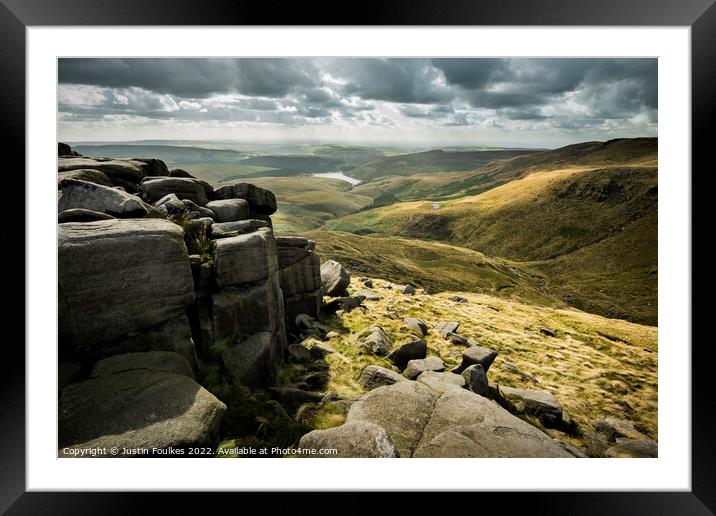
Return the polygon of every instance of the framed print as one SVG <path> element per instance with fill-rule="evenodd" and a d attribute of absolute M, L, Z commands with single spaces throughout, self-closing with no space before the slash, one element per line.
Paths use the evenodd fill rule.
<path fill-rule="evenodd" d="M 695 332 L 709 307 L 693 299 L 692 280 L 712 281 L 692 249 L 707 194 L 708 131 L 714 112 L 713 91 L 716 11 L 711 2 L 606 3 L 457 3 L 440 7 L 421 1 L 407 8 L 369 3 L 348 21 L 312 17 L 290 6 L 278 13 L 222 2 L 100 7 L 89 2 L 6 2 L 1 6 L 7 148 L 24 148 L 26 249 L 26 343 L 4 380 L 3 509 L 19 514 L 138 506 L 135 491 L 350 491 L 358 509 L 371 491 L 481 491 L 480 496 L 510 496 L 540 513 L 585 512 L 709 514 L 714 509 L 712 421 L 706 378 L 709 349 Z"/>

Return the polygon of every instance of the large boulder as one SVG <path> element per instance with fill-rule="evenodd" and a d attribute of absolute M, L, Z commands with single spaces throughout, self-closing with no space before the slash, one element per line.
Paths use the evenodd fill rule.
<path fill-rule="evenodd" d="M 562 424 L 562 418 L 563 410 L 557 399 L 550 392 L 527 389 L 521 389 L 503 386 L 500 386 L 500 395 L 513 406 L 515 412 L 532 416 L 537 418 L 546 428 L 560 428 Z"/>
<path fill-rule="evenodd" d="M 320 268 L 321 283 L 324 295 L 334 297 L 344 296 L 348 295 L 347 288 L 350 283 L 350 276 L 340 263 L 334 260 L 329 260 L 322 264 Z"/>
<path fill-rule="evenodd" d="M 220 223 L 215 223 L 212 225 L 211 238 L 216 239 L 228 238 L 253 232 L 261 228 L 269 228 L 269 225 L 266 221 L 253 219 L 248 220 Z"/>
<path fill-rule="evenodd" d="M 263 215 L 270 215 L 276 212 L 277 206 L 275 195 L 270 191 L 252 184 L 242 182 L 222 186 L 215 189 L 213 193 L 213 198 L 217 200 L 232 199 L 245 199 L 249 203 L 252 212 Z"/>
<path fill-rule="evenodd" d="M 153 158 L 133 158 L 132 161 L 145 163 L 147 165 L 144 170 L 146 176 L 168 176 L 169 172 L 167 166 L 165 162 L 159 159 Z"/>
<path fill-rule="evenodd" d="M 444 363 L 439 357 L 431 356 L 426 358 L 410 360 L 407 364 L 407 366 L 403 372 L 404 376 L 409 379 L 414 380 L 423 372 L 428 371 L 440 372 L 444 371 Z"/>
<path fill-rule="evenodd" d="M 422 436 L 422 431 L 429 419 L 435 403 L 435 397 L 432 390 L 427 386 L 418 382 L 398 382 L 392 385 L 376 388 L 368 393 L 352 404 L 346 419 L 346 423 L 365 421 L 375 424 L 385 429 L 401 457 L 410 457 L 420 441 Z"/>
<path fill-rule="evenodd" d="M 486 373 L 498 354 L 496 351 L 479 346 L 472 346 L 462 352 L 462 363 L 451 371 L 455 373 L 460 374 L 471 365 L 480 364 Z"/>
<path fill-rule="evenodd" d="M 182 229 L 170 221 L 159 219 L 114 219 L 83 223 L 66 223 L 58 226 L 59 347 L 61 355 L 84 361 L 91 360 L 114 354 L 133 351 L 164 350 L 181 352 L 194 367 L 196 360 L 185 309 L 194 301 L 194 287 Z"/>
<path fill-rule="evenodd" d="M 219 200 L 211 201 L 206 204 L 206 208 L 212 211 L 215 215 L 215 220 L 221 223 L 238 221 L 247 219 L 249 215 L 249 206 L 247 201 L 243 199 L 227 199 L 225 200 Z"/>
<path fill-rule="evenodd" d="M 303 436 L 299 442 L 299 448 L 304 449 L 315 450 L 315 455 L 304 455 L 308 457 L 346 458 L 393 458 L 399 456 L 386 431 L 378 425 L 365 421 L 356 421 L 326 430 L 315 430 Z M 329 455 L 318 455 L 319 450 L 335 449 L 338 453 Z"/>
<path fill-rule="evenodd" d="M 98 170 L 88 169 L 79 169 L 57 173 L 57 180 L 61 181 L 65 179 L 74 179 L 93 183 L 109 187 L 113 187 L 114 185 L 104 173 Z"/>
<path fill-rule="evenodd" d="M 426 323 L 421 319 L 413 317 L 409 317 L 404 319 L 404 323 L 407 328 L 416 333 L 425 337 L 428 333 L 428 327 Z"/>
<path fill-rule="evenodd" d="M 260 332 L 252 335 L 245 340 L 225 350 L 222 354 L 222 360 L 234 383 L 249 385 L 268 385 L 272 383 L 275 377 L 274 363 L 277 359 L 274 353 L 274 336 L 269 332 Z"/>
<path fill-rule="evenodd" d="M 58 161 L 58 172 L 64 172 L 82 169 L 90 169 L 97 170 L 104 173 L 115 186 L 130 187 L 138 185 L 146 175 L 147 164 L 139 161 L 127 160 L 101 159 L 103 160 L 83 157 L 73 157 L 71 158 L 60 158 Z"/>
<path fill-rule="evenodd" d="M 390 338 L 378 324 L 365 328 L 352 336 L 352 341 L 363 353 L 371 353 L 380 356 L 384 356 L 388 354 L 392 347 L 392 342 Z"/>
<path fill-rule="evenodd" d="M 202 186 L 192 179 L 163 177 L 149 177 L 142 181 L 140 187 L 141 195 L 147 202 L 155 202 L 168 194 L 173 193 L 180 199 L 188 199 L 202 206 L 207 205 L 208 199 L 205 191 Z"/>
<path fill-rule="evenodd" d="M 447 322 L 442 322 L 435 326 L 434 330 L 438 333 L 444 338 L 446 338 L 447 334 L 452 333 L 456 333 L 459 327 L 459 323 L 455 321 L 449 321 Z"/>
<path fill-rule="evenodd" d="M 85 181 L 74 179 L 63 179 L 58 182 L 58 213 L 72 209 L 82 209 L 105 213 L 120 218 L 138 218 L 145 217 L 153 211 L 151 207 L 147 206 L 140 198 L 120 190 Z"/>
<path fill-rule="evenodd" d="M 79 222 L 90 222 L 100 220 L 109 220 L 115 218 L 111 215 L 101 212 L 79 208 L 72 208 L 59 213 L 58 218 L 58 223 Z"/>
<path fill-rule="evenodd" d="M 381 386 L 390 385 L 399 382 L 408 380 L 400 374 L 396 372 L 386 368 L 374 365 L 368 365 L 363 371 L 357 382 L 366 390 L 371 390 Z"/>
<path fill-rule="evenodd" d="M 426 358 L 427 352 L 427 344 L 422 339 L 416 339 L 397 348 L 386 357 L 394 363 L 401 371 L 406 368 L 409 361 Z"/>
<path fill-rule="evenodd" d="M 181 355 L 177 353 L 168 351 L 150 351 L 146 352 L 125 353 L 111 356 L 97 362 L 93 368 L 90 377 L 92 378 L 136 370 L 147 370 L 177 374 L 183 375 L 188 377 L 194 379 L 194 373 L 188 361 Z"/>
<path fill-rule="evenodd" d="M 573 458 L 573 456 L 556 443 L 547 435 L 528 423 L 514 416 L 490 400 L 464 389 L 450 389 L 438 398 L 413 453 L 412 457 L 434 457 L 447 458 L 470 457 L 521 457 L 550 458 L 554 457 Z M 389 436 L 393 437 L 389 430 Z"/>
<path fill-rule="evenodd" d="M 68 447 L 77 450 L 95 448 L 118 449 L 117 456 L 132 456 L 131 450 L 146 449 L 146 453 L 160 455 L 159 450 L 170 448 L 181 449 L 214 445 L 226 407 L 223 403 L 189 377 L 185 375 L 147 369 L 134 369 L 99 376 L 82 382 L 67 385 L 62 391 L 59 404 L 58 436 L 61 456 L 72 456 L 72 451 L 62 449 Z"/>
<path fill-rule="evenodd" d="M 58 142 L 58 156 L 79 156 L 76 152 L 71 149 L 70 145 L 60 142 Z"/>

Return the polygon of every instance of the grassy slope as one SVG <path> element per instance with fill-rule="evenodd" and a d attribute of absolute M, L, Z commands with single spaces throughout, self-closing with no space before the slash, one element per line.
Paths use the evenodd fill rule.
<path fill-rule="evenodd" d="M 653 140 L 617 141 L 608 145 L 580 144 L 577 165 L 554 169 L 553 163 L 566 161 L 575 151 L 569 148 L 552 152 L 552 161 L 535 164 L 528 175 L 478 195 L 440 202 L 437 210 L 431 201 L 403 202 L 346 216 L 326 224 L 325 230 L 354 231 L 367 228 L 384 234 L 445 241 L 477 250 L 486 254 L 525 262 L 549 277 L 545 284 L 547 290 L 573 305 L 599 313 L 651 324 L 656 324 L 657 250 L 657 174 Z M 524 156 L 514 160 L 535 160 L 535 156 Z"/>
<path fill-rule="evenodd" d="M 506 260 L 490 258 L 476 251 L 442 243 L 395 237 L 362 236 L 346 233 L 325 231 L 301 232 L 301 235 L 317 241 L 316 251 L 323 260 L 336 259 L 354 274 L 366 274 L 373 277 L 383 278 L 401 284 L 409 283 L 433 293 L 455 290 L 487 293 L 507 299 L 512 299 L 543 306 L 566 307 L 562 301 L 541 291 L 540 285 L 546 280 L 539 272 Z"/>
<path fill-rule="evenodd" d="M 498 357 L 488 373 L 489 379 L 501 385 L 548 390 L 554 394 L 569 413 L 583 428 L 589 428 L 588 422 L 592 419 L 612 416 L 629 420 L 653 439 L 657 439 L 657 329 L 569 309 L 526 304 L 492 295 L 459 292 L 470 301 L 462 305 L 448 300 L 452 292 L 430 295 L 419 293 L 415 296 L 406 296 L 395 290 L 382 288 L 387 282 L 374 279 L 374 291 L 382 296 L 381 301 L 366 301 L 367 311 L 355 310 L 326 318 L 323 322 L 343 334 L 328 343 L 340 352 L 327 356 L 332 379 L 327 389 L 345 396 L 356 396 L 364 393 L 357 381 L 362 369 L 370 364 L 392 367 L 386 359 L 358 353 L 350 343 L 349 334 L 372 324 L 380 324 L 392 338 L 395 346 L 414 338 L 401 322 L 407 316 L 421 317 L 430 327 L 442 321 L 453 320 L 460 322 L 459 333 L 499 352 Z M 430 355 L 439 355 L 450 369 L 459 363 L 462 348 L 449 344 L 432 330 L 426 338 Z M 317 427 L 335 426 L 343 419 L 332 416 L 316 422 Z M 506 367 L 506 362 L 537 378 L 537 384 Z M 558 337 L 551 338 L 538 333 L 542 327 L 554 329 Z M 355 276 L 350 290 L 354 293 L 364 289 Z M 574 444 L 579 445 L 581 440 L 569 438 Z"/>

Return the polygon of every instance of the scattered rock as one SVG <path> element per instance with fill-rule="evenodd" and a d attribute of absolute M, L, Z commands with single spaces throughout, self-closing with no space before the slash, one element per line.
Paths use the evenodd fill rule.
<path fill-rule="evenodd" d="M 615 418 L 605 418 L 591 421 L 592 427 L 599 433 L 603 435 L 611 442 L 616 441 L 617 438 L 625 438 L 635 440 L 648 440 L 647 436 L 637 430 L 631 422 Z"/>
<path fill-rule="evenodd" d="M 463 376 L 448 372 L 424 371 L 417 377 L 417 381 L 427 385 L 439 393 L 443 393 L 452 388 L 460 388 L 465 387 L 465 380 Z"/>
<path fill-rule="evenodd" d="M 454 321 L 448 322 L 443 322 L 434 327 L 434 330 L 444 338 L 445 338 L 448 333 L 456 333 L 459 327 L 459 323 Z"/>
<path fill-rule="evenodd" d="M 455 333 L 450 332 L 445 335 L 445 339 L 453 345 L 458 345 L 469 346 L 470 344 L 467 338 Z"/>
<path fill-rule="evenodd" d="M 215 220 L 220 223 L 244 220 L 249 216 L 249 206 L 247 201 L 243 199 L 227 199 L 225 200 L 221 200 L 211 201 L 206 204 L 206 208 L 210 209 L 215 215 Z"/>
<path fill-rule="evenodd" d="M 399 456 L 385 429 L 375 424 L 365 421 L 354 421 L 337 427 L 325 430 L 314 430 L 303 436 L 299 442 L 299 447 L 313 450 L 337 449 L 337 455 L 324 455 L 330 458 L 394 458 Z M 305 455 L 306 458 L 313 455 Z"/>
<path fill-rule="evenodd" d="M 366 300 L 371 301 L 377 301 L 382 299 L 382 296 L 374 292 L 367 290 L 360 290 L 357 295 L 362 297 Z"/>
<path fill-rule="evenodd" d="M 290 387 L 270 387 L 269 390 L 272 394 L 287 410 L 290 414 L 295 413 L 300 406 L 305 403 L 319 403 L 323 397 L 322 393 L 303 390 Z"/>
<path fill-rule="evenodd" d="M 294 363 L 302 363 L 310 361 L 312 358 L 311 354 L 309 350 L 300 344 L 288 345 L 288 356 L 290 361 Z"/>
<path fill-rule="evenodd" d="M 402 345 L 391 352 L 387 357 L 390 360 L 402 371 L 406 368 L 409 361 L 419 359 L 425 358 L 427 354 L 427 344 L 422 340 L 418 339 Z"/>
<path fill-rule="evenodd" d="M 456 368 L 451 371 L 455 373 L 460 374 L 468 367 L 475 364 L 479 364 L 482 366 L 486 373 L 497 356 L 497 352 L 488 348 L 477 346 L 472 346 L 462 352 L 462 363 Z"/>
<path fill-rule="evenodd" d="M 384 356 L 388 354 L 392 347 L 392 341 L 381 327 L 377 325 L 373 325 L 360 331 L 354 335 L 353 340 L 363 352 L 370 353 L 380 356 Z"/>
<path fill-rule="evenodd" d="M 426 371 L 431 371 L 440 372 L 444 371 L 444 363 L 439 357 L 432 356 L 422 359 L 410 360 L 402 375 L 411 380 L 415 380 L 420 374 Z"/>
<path fill-rule="evenodd" d="M 560 428 L 562 423 L 562 407 L 554 396 L 550 392 L 500 386 L 500 390 L 502 397 L 511 403 L 515 408 L 515 412 L 526 414 L 537 418 L 546 428 Z"/>
<path fill-rule="evenodd" d="M 649 440 L 644 440 L 626 439 L 607 449 L 605 453 L 605 457 L 622 458 L 658 458 L 658 445 L 655 441 Z"/>
<path fill-rule="evenodd" d="M 371 289 L 374 287 L 373 282 L 371 279 L 366 279 L 363 281 L 363 285 L 367 288 Z"/>
<path fill-rule="evenodd" d="M 410 317 L 405 319 L 404 320 L 404 324 L 411 330 L 424 336 L 428 335 L 428 328 L 425 322 L 418 318 Z"/>
<path fill-rule="evenodd" d="M 332 297 L 347 296 L 347 288 L 350 283 L 350 277 L 341 264 L 334 260 L 329 260 L 321 265 L 320 271 L 321 277 L 321 283 L 324 295 Z"/>
<path fill-rule="evenodd" d="M 547 328 L 540 328 L 540 333 L 549 337 L 556 337 L 556 335 L 555 331 L 552 330 Z"/>
<path fill-rule="evenodd" d="M 467 303 L 468 301 L 467 299 L 458 295 L 454 295 L 447 298 L 450 300 L 459 303 Z"/>
<path fill-rule="evenodd" d="M 473 364 L 465 369 L 462 373 L 462 377 L 464 378 L 466 386 L 469 390 L 479 395 L 487 397 L 489 396 L 489 390 L 487 376 L 481 364 Z"/>
<path fill-rule="evenodd" d="M 106 213 L 80 208 L 73 208 L 61 212 L 58 216 L 58 223 L 77 222 L 90 222 L 98 220 L 107 220 L 115 218 L 111 215 Z"/>
<path fill-rule="evenodd" d="M 407 284 L 401 288 L 401 292 L 404 294 L 409 295 L 414 295 L 416 292 L 415 288 L 411 285 Z"/>
<path fill-rule="evenodd" d="M 370 365 L 363 370 L 358 382 L 364 389 L 369 390 L 403 381 L 407 381 L 407 379 L 398 373 L 380 366 Z"/>

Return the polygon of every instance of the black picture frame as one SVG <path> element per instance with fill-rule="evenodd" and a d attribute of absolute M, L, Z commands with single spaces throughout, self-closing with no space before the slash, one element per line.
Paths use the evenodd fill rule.
<path fill-rule="evenodd" d="M 351 10 L 342 10 L 339 4 L 284 2 L 280 4 L 224 0 L 123 0 L 119 2 L 99 2 L 91 0 L 0 0 L 0 54 L 4 77 L 2 81 L 2 143 L 20 161 L 14 166 L 24 168 L 25 109 L 25 29 L 30 26 L 185 25 L 456 25 L 691 26 L 692 61 L 692 274 L 701 290 L 712 292 L 714 255 L 696 256 L 695 251 L 710 244 L 712 200 L 708 197 L 714 182 L 710 133 L 716 111 L 716 7 L 713 0 L 554 0 L 532 1 L 500 0 L 454 0 L 450 3 L 424 0 L 408 0 L 388 2 L 365 0 Z M 481 493 L 469 503 L 484 508 L 497 501 L 501 511 L 528 510 L 534 514 L 713 514 L 716 509 L 716 485 L 714 443 L 716 430 L 710 385 L 712 339 L 696 337 L 710 319 L 710 302 L 698 303 L 692 288 L 692 343 L 680 343 L 686 348 L 691 344 L 692 362 L 692 488 L 690 492 Z M 127 493 L 27 493 L 25 487 L 25 353 L 14 338 L 5 342 L 0 403 L 2 422 L 0 426 L 0 509 L 11 514 L 123 514 L 147 511 L 159 495 Z M 301 494 L 240 494 L 243 507 L 264 503 L 290 509 L 293 513 L 308 509 L 315 513 L 315 503 Z M 342 512 L 363 513 L 382 503 L 370 494 L 351 493 L 342 503 Z M 184 492 L 160 495 L 163 513 L 179 506 L 184 513 L 191 508 Z M 425 503 L 424 496 L 414 495 L 400 502 L 401 512 L 418 510 Z M 229 495 L 209 494 L 210 502 L 219 511 Z M 17 310 L 25 310 L 25 304 L 13 299 Z M 687 181 L 687 171 L 666 171 L 662 173 L 682 173 Z M 205 513 L 210 507 L 205 500 L 201 504 Z"/>

